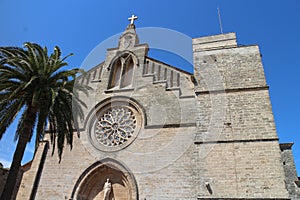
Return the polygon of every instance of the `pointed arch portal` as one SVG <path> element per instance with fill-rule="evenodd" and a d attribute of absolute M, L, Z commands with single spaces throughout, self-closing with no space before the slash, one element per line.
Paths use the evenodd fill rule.
<path fill-rule="evenodd" d="M 135 178 L 131 172 L 123 165 L 117 161 L 109 158 L 99 161 L 98 161 L 86 169 L 81 175 L 78 179 L 74 187 L 72 192 L 71 199 L 78 200 L 89 200 L 104 199 L 104 192 L 103 187 L 108 178 L 111 183 L 112 187 L 110 192 L 109 199 L 128 200 L 138 200 L 138 189 Z"/>

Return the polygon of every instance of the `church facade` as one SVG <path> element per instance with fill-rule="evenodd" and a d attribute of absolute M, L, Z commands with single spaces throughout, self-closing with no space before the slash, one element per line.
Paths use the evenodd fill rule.
<path fill-rule="evenodd" d="M 230 33 L 197 38 L 193 39 L 194 74 L 190 73 L 147 56 L 149 48 L 148 44 L 140 44 L 135 29 L 135 25 L 131 23 L 120 38 L 117 48 L 108 49 L 105 61 L 88 71 L 86 75 L 78 78 L 76 83 L 90 86 L 93 90 L 89 91 L 89 95 L 79 94 L 87 106 L 84 110 L 85 118 L 80 125 L 80 138 L 74 138 L 74 147 L 72 151 L 65 151 L 61 163 L 57 162 L 57 156 L 52 156 L 47 137 L 40 145 L 29 167 L 24 170 L 18 193 L 16 198 L 21 200 L 28 199 L 39 199 L 56 200 L 61 199 L 94 200 L 186 200 L 227 199 L 244 200 L 249 199 L 284 200 L 300 198 L 299 183 L 291 150 L 292 144 L 279 144 L 259 49 L 257 45 L 241 46 L 237 45 L 235 33 Z"/>

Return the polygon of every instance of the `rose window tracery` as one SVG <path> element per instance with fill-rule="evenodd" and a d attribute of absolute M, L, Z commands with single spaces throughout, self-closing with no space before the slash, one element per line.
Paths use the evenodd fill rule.
<path fill-rule="evenodd" d="M 136 128 L 136 118 L 133 112 L 129 109 L 125 107 L 113 107 L 115 108 L 111 108 L 102 114 L 96 124 L 95 131 L 96 140 L 100 143 L 105 146 L 111 147 L 118 146 L 124 143 L 132 137 Z"/>

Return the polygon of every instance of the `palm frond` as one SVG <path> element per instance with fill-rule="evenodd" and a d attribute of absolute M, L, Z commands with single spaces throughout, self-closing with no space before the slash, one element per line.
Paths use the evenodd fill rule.
<path fill-rule="evenodd" d="M 33 133 L 33 128 L 36 128 L 36 145 L 41 141 L 45 133 L 46 124 L 49 124 L 48 129 L 53 147 L 53 153 L 57 145 L 58 156 L 61 160 L 65 141 L 72 149 L 73 145 L 73 134 L 74 130 L 79 130 L 78 124 L 78 120 L 83 120 L 84 116 L 82 106 L 86 107 L 85 103 L 78 98 L 78 92 L 82 92 L 88 94 L 87 90 L 92 89 L 87 86 L 78 86 L 74 89 L 75 80 L 78 74 L 85 74 L 84 70 L 77 68 L 65 71 L 63 67 L 68 65 L 66 59 L 74 54 L 63 57 L 60 49 L 57 45 L 49 56 L 48 49 L 35 43 L 25 42 L 23 48 L 13 47 L 0 47 L 0 108 L 3 115 L 0 119 L 0 138 L 18 113 L 21 112 L 21 108 L 25 106 L 24 110 L 18 124 L 16 134 L 16 138 L 26 130 L 31 137 Z M 31 117 L 30 126 L 27 123 Z M 33 106 L 34 110 L 30 110 Z"/>
<path fill-rule="evenodd" d="M 77 90 L 80 92 L 85 92 L 84 87 L 78 87 L 76 91 L 73 89 L 76 77 L 78 73 L 82 73 L 81 69 L 64 70 L 64 66 L 69 64 L 65 61 L 72 53 L 62 58 L 60 48 L 56 46 L 50 56 L 46 47 L 43 48 L 39 45 L 34 43 L 26 42 L 23 48 L 13 47 L 0 47 L 0 139 L 10 125 L 19 113 L 21 114 L 15 135 L 15 139 L 19 138 L 18 147 L 19 151 L 14 156 L 13 167 L 11 178 L 8 178 L 7 185 L 15 185 L 16 181 L 13 177 L 17 177 L 19 171 L 18 167 L 21 162 L 27 142 L 31 139 L 35 127 L 36 129 L 36 146 L 43 138 L 47 124 L 49 124 L 48 130 L 50 135 L 52 146 L 52 155 L 57 147 L 59 161 L 61 160 L 65 142 L 72 150 L 73 144 L 73 137 L 74 127 L 78 129 L 77 120 L 83 118 L 82 105 L 87 106 L 77 97 Z M 5 190 L 10 190 L 11 187 L 7 186 Z M 8 191 L 8 197 L 13 191 Z M 77 106 L 72 108 L 72 104 Z"/>
<path fill-rule="evenodd" d="M 32 138 L 33 132 L 35 126 L 37 114 L 36 110 L 36 108 L 34 108 L 29 104 L 30 105 L 25 105 L 24 111 L 22 114 L 22 115 L 19 120 L 14 140 L 16 141 L 19 137 L 20 134 L 25 134 L 25 133 L 29 134 L 29 141 L 26 142 L 30 142 L 31 138 Z M 30 132 L 27 132 L 28 131 Z"/>
<path fill-rule="evenodd" d="M 14 120 L 21 109 L 23 105 L 23 103 L 22 99 L 17 99 L 19 100 L 7 101 L 2 101 L 2 103 L 0 103 L 0 140 L 6 131 L 7 129 Z"/>

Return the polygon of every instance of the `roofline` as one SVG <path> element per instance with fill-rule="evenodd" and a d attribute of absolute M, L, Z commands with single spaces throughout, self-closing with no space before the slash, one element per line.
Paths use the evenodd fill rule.
<path fill-rule="evenodd" d="M 168 65 L 167 66 L 176 70 L 180 72 L 184 73 L 188 75 L 194 75 L 191 73 L 186 71 L 179 68 L 163 62 L 159 60 L 146 56 L 144 57 L 146 58 L 153 61 L 160 63 L 164 65 Z"/>
<path fill-rule="evenodd" d="M 279 145 L 281 150 L 283 151 L 284 150 L 291 149 L 294 143 L 292 142 L 288 143 L 280 143 Z"/>

